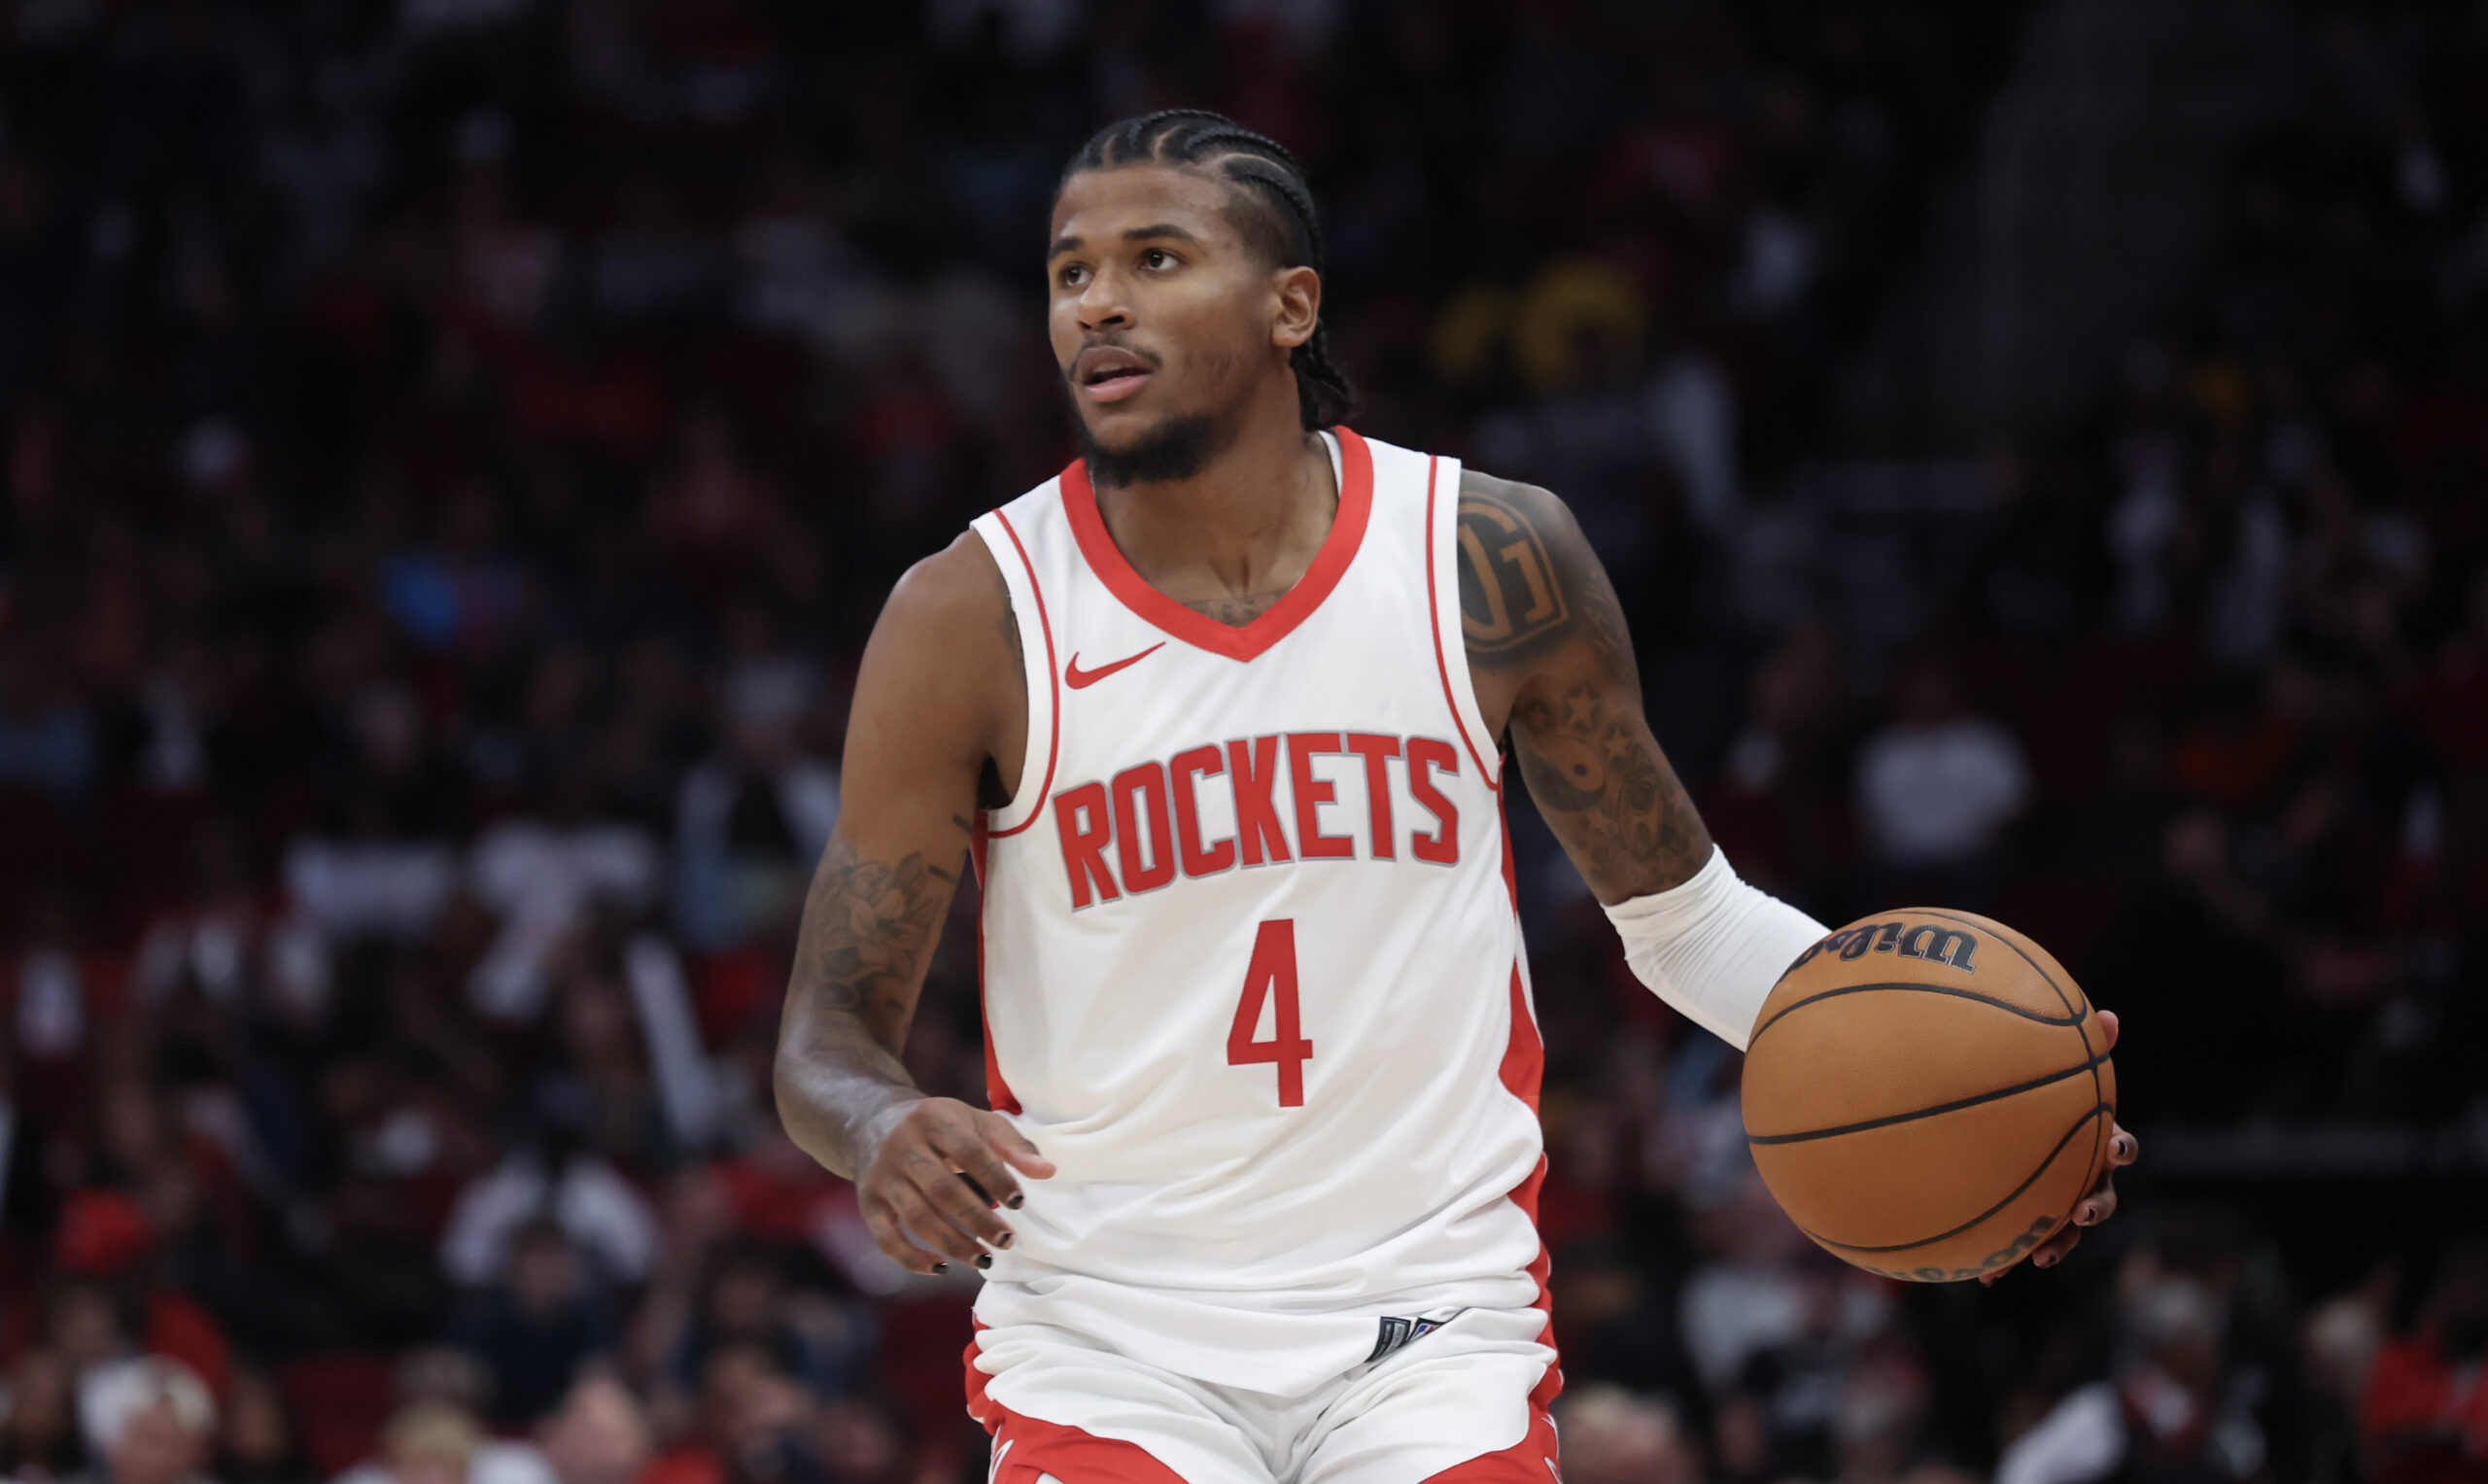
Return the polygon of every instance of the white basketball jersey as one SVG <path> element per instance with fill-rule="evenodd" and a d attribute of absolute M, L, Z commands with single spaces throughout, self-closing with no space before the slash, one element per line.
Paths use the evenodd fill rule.
<path fill-rule="evenodd" d="M 1211 1383 L 1295 1397 L 1373 1356 L 1392 1325 L 1466 1307 L 1522 1308 L 1542 1302 L 1543 1257 L 1534 1220 L 1542 1143 L 1536 1111 L 1541 1059 L 1516 921 L 1495 752 L 1471 692 L 1454 564 L 1458 464 L 1366 440 L 1342 428 L 1332 445 L 1341 497 L 1328 540 L 1296 587 L 1249 626 L 1221 626 L 1151 589 L 1113 543 L 1081 465 L 974 523 L 1007 580 L 1026 664 L 1029 742 L 1013 801 L 982 821 L 983 967 L 990 1097 L 1059 1169 L 1028 1192 L 978 1305 L 985 1324 L 1053 1324 L 1090 1335 L 1136 1359 Z"/>

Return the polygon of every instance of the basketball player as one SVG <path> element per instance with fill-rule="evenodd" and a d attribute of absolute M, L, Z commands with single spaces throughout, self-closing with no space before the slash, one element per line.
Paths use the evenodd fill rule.
<path fill-rule="evenodd" d="M 778 1104 L 801 1147 L 858 1184 L 863 1213 L 884 1253 L 918 1273 L 967 1261 L 986 1271 L 967 1373 L 971 1411 L 994 1432 L 996 1480 L 1218 1484 L 1548 1483 L 1558 1459 L 1545 1405 L 1558 1387 L 1534 1204 L 1544 1165 L 1536 1108 L 1541 1057 L 1511 891 L 1501 766 L 1508 744 L 1535 802 L 1616 924 L 1635 971 L 1680 1012 L 1740 1047 L 1780 970 L 1826 930 L 1734 876 L 1651 737 L 1615 592 L 1556 497 L 1356 435 L 1321 323 L 1322 232 L 1299 168 L 1284 149 L 1213 114 L 1176 110 L 1107 128 L 1071 162 L 1053 212 L 1050 328 L 1087 456 L 915 568 L 892 592 L 862 662 L 847 750 L 844 812 L 810 893 L 778 1061 Z M 989 1112 L 920 1092 L 897 1054 L 964 855 L 981 874 Z M 2076 1221 L 2103 1220 L 2117 1201 L 2104 1180 Z M 2037 1251 L 2046 1266 L 2073 1244 L 2071 1229 Z"/>

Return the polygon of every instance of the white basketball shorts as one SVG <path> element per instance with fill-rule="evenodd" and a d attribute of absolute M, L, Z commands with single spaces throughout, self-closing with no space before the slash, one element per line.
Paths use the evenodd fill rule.
<path fill-rule="evenodd" d="M 1136 1361 L 1062 1328 L 1029 1323 L 982 1329 L 966 1356 L 970 1412 L 994 1435 L 990 1484 L 1561 1484 L 1554 1430 L 1546 1408 L 1560 1382 L 1542 1310 L 1461 1310 L 1438 1322 L 1388 1321 L 1418 1332 L 1383 1330 L 1376 1347 L 1386 1352 L 1299 1397 L 1285 1398 L 1201 1382 Z"/>

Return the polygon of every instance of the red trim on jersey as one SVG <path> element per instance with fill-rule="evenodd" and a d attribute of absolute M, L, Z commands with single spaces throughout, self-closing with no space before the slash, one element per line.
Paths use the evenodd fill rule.
<path fill-rule="evenodd" d="M 1499 799 L 1497 816 L 1501 837 L 1502 872 L 1516 921 L 1519 915 L 1516 871 L 1506 811 Z"/>
<path fill-rule="evenodd" d="M 1538 1113 L 1543 1065 L 1543 1049 L 1530 1009 L 1517 961 L 1508 980 L 1512 1018 L 1510 1036 L 1500 1073 L 1503 1086 Z M 1526 1270 L 1536 1286 L 1537 1296 L 1532 1305 L 1547 1316 L 1538 1342 L 1555 1348 L 1549 1283 L 1551 1260 L 1541 1238 L 1539 1250 Z M 1547 1159 L 1542 1154 L 1532 1172 L 1509 1195 L 1536 1230 L 1538 1217 L 1539 1194 L 1547 1170 Z M 1530 1398 L 1534 1407 L 1545 1408 L 1562 1390 L 1560 1355 L 1548 1367 Z"/>
<path fill-rule="evenodd" d="M 989 1327 L 982 1319 L 974 1319 L 973 1324 L 975 1334 L 963 1352 L 966 1409 L 971 1418 L 991 1433 L 999 1424 L 999 1409 L 987 1398 L 987 1388 L 990 1378 L 975 1363 L 981 1349 L 981 1333 Z"/>
<path fill-rule="evenodd" d="M 1059 680 L 1056 672 L 1054 647 L 1042 589 L 1023 544 L 1005 513 L 998 509 L 993 514 L 1010 538 L 1025 569 L 1043 632 L 1051 698 L 1049 752 L 1047 765 L 1037 799 L 1032 801 L 1028 816 L 1013 828 L 993 832 L 993 838 L 1008 838 L 1027 829 L 1044 815 L 1044 805 L 1049 795 L 1058 754 L 1060 708 Z"/>
<path fill-rule="evenodd" d="M 996 1408 L 997 1425 L 993 1430 L 994 1460 L 987 1484 L 1037 1484 L 1042 1475 L 1086 1484 L 1187 1484 L 1181 1475 L 1134 1442 L 1096 1436 L 1073 1427 L 1048 1422 Z"/>
<path fill-rule="evenodd" d="M 1543 1047 L 1529 1007 L 1519 966 L 1516 961 L 1509 974 L 1508 990 L 1512 1019 L 1506 1049 L 1500 1067 L 1500 1078 L 1503 1087 L 1526 1104 L 1535 1115 L 1538 1110 L 1543 1065 Z M 1531 1194 L 1523 1204 L 1535 1222 L 1535 1180 L 1523 1186 Z"/>
<path fill-rule="evenodd" d="M 1535 1392 L 1531 1396 L 1530 1428 L 1522 1440 L 1509 1448 L 1473 1458 L 1429 1477 L 1425 1484 L 1563 1484 L 1556 1467 L 1559 1461 L 1556 1432 L 1544 1400 Z"/>
<path fill-rule="evenodd" d="M 967 1413 L 993 1437 L 994 1461 L 988 1471 L 988 1484 L 1035 1484 L 1039 1473 L 1101 1484 L 1185 1484 L 1180 1475 L 1134 1443 L 1097 1437 L 1076 1428 L 1022 1416 L 993 1402 L 986 1392 L 991 1378 L 976 1364 L 985 1322 L 974 1323 L 978 1334 L 963 1351 Z"/>
<path fill-rule="evenodd" d="M 1500 771 L 1487 766 L 1474 741 L 1469 737 L 1451 683 L 1443 648 L 1434 552 L 1434 512 L 1440 459 L 1436 456 L 1431 458 L 1427 486 L 1425 563 L 1429 607 L 1429 624 L 1443 692 L 1456 728 L 1490 791 L 1500 796 Z M 1506 857 L 1508 863 L 1508 844 L 1506 840 Z"/>
<path fill-rule="evenodd" d="M 977 931 L 977 962 L 980 1018 L 984 1039 L 984 1054 L 988 1106 L 999 1113 L 1019 1114 L 1023 1109 L 1001 1076 L 986 1008 L 986 957 L 983 906 L 980 902 Z M 987 854 L 988 834 L 980 821 L 971 831 L 971 861 L 980 888 L 988 882 Z"/>
<path fill-rule="evenodd" d="M 1530 1006 L 1520 962 L 1516 957 L 1509 976 L 1510 1028 L 1499 1074 L 1502 1085 L 1536 1114 L 1539 1111 L 1544 1060 L 1543 1045 Z M 1538 1339 L 1552 1350 L 1555 1346 L 1549 1285 L 1551 1260 L 1541 1238 L 1539 1250 L 1526 1271 L 1536 1284 L 1538 1295 L 1533 1305 L 1548 1317 Z M 1532 1172 L 1509 1195 L 1536 1230 L 1538 1218 L 1539 1194 L 1548 1166 L 1543 1153 Z M 1559 1356 L 1549 1366 L 1530 1398 L 1533 1407 L 1542 1411 L 1563 1389 Z M 1503 837 L 1503 877 L 1518 919 L 1517 884 L 1507 819 L 1500 808 L 1496 818 Z M 1494 1475 L 1480 1474 L 1481 1481 Z"/>
<path fill-rule="evenodd" d="M 1105 526 L 1083 462 L 1074 462 L 1060 475 L 1063 504 L 1079 547 L 1091 570 L 1129 610 L 1158 629 L 1202 650 L 1249 663 L 1290 634 L 1318 608 L 1347 570 L 1359 548 L 1370 514 L 1373 473 L 1370 453 L 1364 440 L 1348 428 L 1336 428 L 1343 475 L 1335 516 L 1330 534 L 1301 578 L 1268 610 L 1240 628 L 1220 623 L 1181 604 L 1156 589 L 1132 568 Z"/>

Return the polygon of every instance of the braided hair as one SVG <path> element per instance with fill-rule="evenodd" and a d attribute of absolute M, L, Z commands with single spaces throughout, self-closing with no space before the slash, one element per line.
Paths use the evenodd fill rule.
<path fill-rule="evenodd" d="M 1222 115 L 1199 109 L 1169 109 L 1115 123 L 1093 135 L 1066 167 L 1062 183 L 1084 172 L 1148 162 L 1212 169 L 1249 191 L 1263 209 L 1236 219 L 1249 239 L 1280 267 L 1311 266 L 1318 275 L 1327 271 L 1322 228 L 1301 165 L 1288 149 Z M 1357 399 L 1353 387 L 1331 359 L 1326 326 L 1317 320 L 1311 338 L 1292 351 L 1303 426 L 1309 431 L 1333 427 L 1353 412 Z"/>

